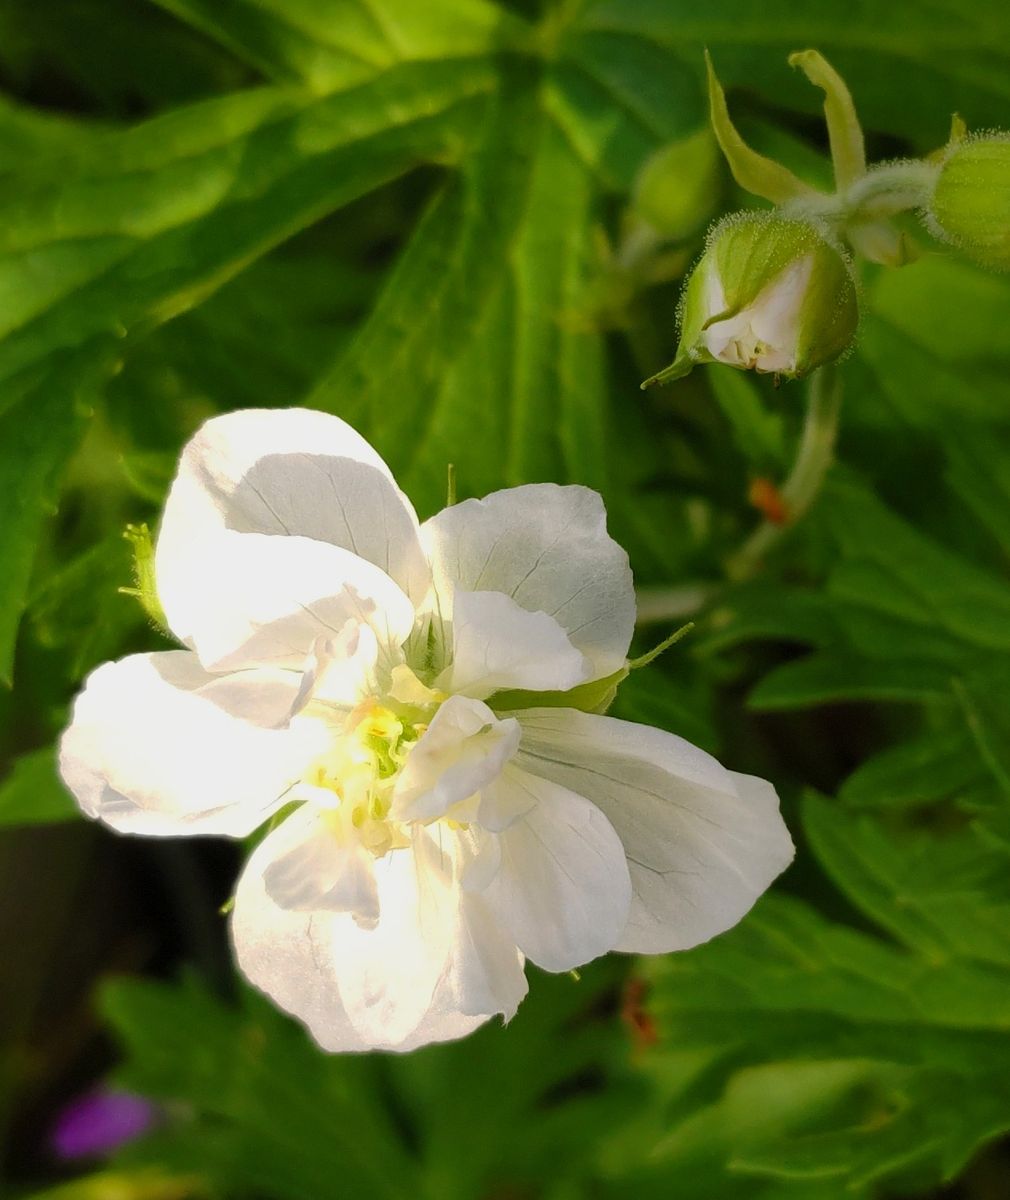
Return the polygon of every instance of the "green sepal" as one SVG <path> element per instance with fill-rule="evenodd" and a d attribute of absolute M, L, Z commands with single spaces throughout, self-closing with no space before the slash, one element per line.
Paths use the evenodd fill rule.
<path fill-rule="evenodd" d="M 886 221 L 869 221 L 849 225 L 846 230 L 846 238 L 856 253 L 870 262 L 889 267 L 902 267 L 919 258 L 919 249 L 905 231 Z"/>
<path fill-rule="evenodd" d="M 644 390 L 652 386 L 672 382 L 684 377 L 691 371 L 696 364 L 697 360 L 686 354 L 678 354 L 677 358 L 670 365 L 646 379 L 640 384 L 640 388 Z"/>
<path fill-rule="evenodd" d="M 120 587 L 120 593 L 133 596 L 137 598 L 145 612 L 163 634 L 170 635 L 167 619 L 157 594 L 154 564 L 154 549 L 149 529 L 145 522 L 138 525 L 128 524 L 123 535 L 133 548 L 135 587 Z"/>
<path fill-rule="evenodd" d="M 789 65 L 801 68 L 809 81 L 825 92 L 824 108 L 836 186 L 842 192 L 866 173 L 866 160 L 864 136 L 849 89 L 842 78 L 819 52 L 811 49 L 789 55 Z"/>
<path fill-rule="evenodd" d="M 643 390 L 654 385 L 672 382 L 687 375 L 698 362 L 706 361 L 708 356 L 695 353 L 707 315 L 704 309 L 705 276 L 708 253 L 707 250 L 687 280 L 678 311 L 678 320 L 680 327 L 680 339 L 677 354 L 672 363 L 647 379 L 640 385 Z M 709 234 L 708 244 L 711 245 L 713 234 Z"/>
<path fill-rule="evenodd" d="M 839 252 L 825 241 L 814 249 L 815 262 L 808 287 L 802 316 L 795 377 L 799 378 L 843 355 L 853 344 L 858 326 L 859 312 L 856 285 L 849 265 Z"/>
<path fill-rule="evenodd" d="M 706 49 L 705 54 L 712 128 L 737 183 L 746 190 L 777 204 L 817 194 L 814 190 L 783 165 L 758 153 L 746 144 L 732 122 L 722 87 L 715 73 L 711 58 Z"/>
<path fill-rule="evenodd" d="M 711 251 L 725 301 L 724 307 L 716 314 L 707 314 L 701 329 L 718 320 L 728 319 L 747 307 L 793 263 L 813 250 L 823 239 L 817 230 L 805 221 L 782 218 L 769 212 L 730 215 L 714 229 L 711 238 Z"/>
<path fill-rule="evenodd" d="M 692 621 L 681 626 L 651 650 L 636 658 L 628 661 L 629 670 L 637 670 L 648 666 L 673 646 L 694 630 L 696 624 Z"/>
<path fill-rule="evenodd" d="M 549 707 L 573 708 L 583 712 L 601 715 L 607 711 L 616 696 L 619 685 L 630 674 L 630 664 L 626 664 L 609 676 L 582 684 L 566 691 L 534 691 L 515 689 L 497 692 L 485 701 L 494 712 L 500 713 L 532 708 Z"/>

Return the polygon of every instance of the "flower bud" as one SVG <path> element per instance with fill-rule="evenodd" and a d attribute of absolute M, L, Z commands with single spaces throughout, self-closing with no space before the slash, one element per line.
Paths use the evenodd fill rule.
<path fill-rule="evenodd" d="M 681 337 L 675 362 L 643 385 L 675 379 L 687 374 L 697 362 L 714 362 L 794 378 L 840 356 L 852 343 L 858 319 L 855 285 L 846 260 L 812 223 L 769 213 L 732 215 L 713 229 L 704 254 L 687 283 L 680 311 Z"/>
<path fill-rule="evenodd" d="M 708 222 L 717 206 L 721 187 L 721 164 L 718 146 L 710 130 L 706 126 L 688 137 L 661 147 L 648 159 L 636 178 L 631 201 L 633 211 L 661 236 L 673 241 L 681 241 L 696 233 Z"/>
<path fill-rule="evenodd" d="M 928 211 L 935 234 L 952 243 L 978 264 L 1001 270 L 1010 269 L 1010 134 L 972 138 L 952 144 L 942 164 Z"/>

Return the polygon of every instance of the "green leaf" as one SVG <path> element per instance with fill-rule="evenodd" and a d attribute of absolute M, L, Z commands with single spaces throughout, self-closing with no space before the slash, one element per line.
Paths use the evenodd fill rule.
<path fill-rule="evenodd" d="M 280 81 L 302 80 L 318 91 L 328 91 L 401 61 L 473 57 L 522 40 L 524 23 L 485 0 L 431 0 L 422 9 L 406 0 L 384 0 L 376 5 L 357 0 L 238 0 L 223 6 L 211 0 L 156 0 L 162 7 L 215 39 L 268 77 Z"/>
<path fill-rule="evenodd" d="M 722 644 L 733 638 L 733 625 L 738 625 L 740 636 L 771 633 L 817 644 L 818 653 L 774 669 L 754 690 L 750 701 L 759 708 L 789 708 L 841 699 L 928 700 L 952 695 L 952 680 L 970 675 L 992 654 L 1010 649 L 1010 591 L 1001 581 L 917 533 L 854 481 L 837 479 L 828 484 L 817 511 L 836 553 L 827 584 L 827 604 L 802 593 L 780 597 L 778 614 L 766 611 L 767 591 L 743 592 L 732 600 L 717 637 Z M 747 611 L 753 602 L 758 605 L 754 617 Z M 793 612 L 801 618 L 791 629 Z"/>
<path fill-rule="evenodd" d="M 1005 1072 L 1010 1059 L 1010 1011 L 1006 1000 L 1010 968 L 1005 882 L 998 901 L 990 895 L 990 876 L 999 865 L 980 862 L 978 841 L 921 840 L 917 857 L 868 821 L 854 828 L 846 816 L 814 801 L 805 810 L 815 849 L 853 902 L 902 939 L 901 948 L 827 919 L 797 900 L 767 896 L 738 930 L 688 954 L 656 960 L 647 969 L 654 988 L 652 1006 L 665 1045 L 709 1046 L 722 1057 L 729 1075 L 714 1072 L 696 1085 L 694 1112 L 707 1096 L 712 1107 L 693 1119 L 740 1124 L 735 1097 L 753 1081 L 767 1088 L 778 1078 L 786 1104 L 799 1098 L 815 1069 L 822 1085 L 817 1103 L 755 1128 L 750 1137 L 723 1139 L 720 1150 L 729 1168 L 746 1176 L 797 1181 L 797 1197 L 806 1195 L 800 1182 L 831 1176 L 846 1192 L 864 1196 L 872 1183 L 919 1189 L 951 1178 L 983 1142 L 1007 1130 Z M 673 1171 L 692 1124 L 689 1117 L 656 1148 L 664 1168 Z M 969 941 L 963 937 L 967 914 L 976 927 Z"/>
<path fill-rule="evenodd" d="M 979 4 L 968 11 L 955 4 L 938 8 L 919 0 L 874 11 L 871 19 L 854 19 L 850 9 L 826 6 L 818 0 L 781 0 L 759 7 L 742 0 L 716 0 L 701 10 L 683 0 L 589 0 L 578 12 L 579 29 L 619 33 L 666 51 L 673 59 L 699 63 L 703 46 L 716 58 L 724 85 L 756 89 L 777 104 L 812 113 L 819 107 L 809 84 L 785 69 L 786 55 L 812 44 L 826 56 L 850 86 L 866 127 L 917 138 L 923 149 L 933 149 L 945 140 L 950 122 L 951 96 L 958 95 L 957 107 L 973 128 L 1005 125 L 1010 96 L 1007 67 L 1010 54 L 1005 13 L 997 7 Z"/>
<path fill-rule="evenodd" d="M 553 56 L 551 69 L 544 82 L 543 106 L 577 156 L 607 190 L 630 191 L 640 167 L 657 148 L 696 131 L 708 119 L 695 65 L 670 55 L 660 47 L 617 30 L 582 28 L 578 19 L 557 31 L 557 44 L 546 48 Z"/>
<path fill-rule="evenodd" d="M 0 542 L 5 569 L 0 587 L 0 678 L 10 682 L 14 637 L 45 505 L 53 503 L 55 479 L 76 444 L 83 420 L 74 395 L 115 364 L 126 339 L 185 311 L 270 247 L 316 219 L 424 160 L 456 151 L 474 104 L 493 84 L 492 68 L 475 58 L 455 60 L 444 56 L 419 66 L 406 61 L 373 66 L 364 77 L 322 94 L 295 87 L 264 88 L 195 104 L 125 130 L 72 138 L 65 126 L 55 138 L 39 123 L 14 123 L 40 136 L 15 188 L 0 190 L 0 383 L 0 441 L 7 451 L 0 470 Z"/>
<path fill-rule="evenodd" d="M 272 1196 L 303 1200 L 340 1195 L 350 1185 L 377 1197 L 394 1197 L 409 1165 L 390 1118 L 369 1081 L 366 1058 L 333 1059 L 318 1053 L 304 1033 L 260 1001 L 241 1011 L 225 1006 L 193 982 L 178 990 L 148 982 L 121 980 L 106 986 L 101 1005 L 129 1054 L 122 1081 L 145 1095 L 187 1106 L 190 1111 L 150 1147 L 153 1163 L 201 1175 L 217 1186 L 256 1188 Z"/>
<path fill-rule="evenodd" d="M 437 196 L 391 275 L 367 323 L 311 396 L 313 405 L 341 414 L 369 433 L 424 511 L 441 505 L 447 461 L 458 463 L 461 494 L 480 494 L 525 480 L 569 478 L 599 486 L 604 478 L 604 427 L 601 340 L 580 310 L 588 268 L 591 178 L 537 106 L 532 67 L 508 75 L 481 147 Z M 468 434 L 475 423 L 482 431 L 478 442 Z"/>
<path fill-rule="evenodd" d="M 746 373 L 709 366 L 703 368 L 713 395 L 729 422 L 733 438 L 740 452 L 748 462 L 764 469 L 781 469 L 786 465 L 787 457 L 784 423 L 781 414 L 770 409 L 763 400 L 760 389 Z"/>
<path fill-rule="evenodd" d="M 875 822 L 867 818 L 857 820 L 825 801 L 810 797 L 804 808 L 804 826 L 819 860 L 841 889 L 875 922 L 925 959 L 938 964 L 954 959 L 972 959 L 1010 968 L 1010 862 L 1004 855 L 981 854 L 978 836 L 967 830 L 945 830 L 942 837 L 918 832 L 906 835 L 899 845 Z"/>
<path fill-rule="evenodd" d="M 958 724 L 951 725 L 945 715 L 941 728 L 933 728 L 904 742 L 888 747 L 864 761 L 845 781 L 839 798 L 853 808 L 917 809 L 948 801 L 955 801 L 979 789 L 986 781 L 985 767 L 979 763 L 968 729 Z"/>
<path fill-rule="evenodd" d="M 23 755 L 15 761 L 10 771 L 0 783 L 0 827 L 45 824 L 75 819 L 80 815 L 71 797 L 58 776 L 54 748 L 48 747 Z"/>
<path fill-rule="evenodd" d="M 864 808 L 871 802 L 916 809 L 947 802 L 1002 829 L 1010 790 L 1010 757 L 1006 751 L 1008 728 L 1002 700 L 1009 682 L 1003 661 L 1010 638 L 1010 590 L 998 577 L 952 553 L 914 530 L 852 480 L 835 480 L 824 492 L 817 515 L 831 543 L 833 559 L 824 596 L 757 585 L 739 590 L 713 611 L 706 653 L 755 637 L 794 640 L 813 646 L 815 652 L 774 667 L 753 687 L 748 701 L 756 709 L 783 711 L 841 701 L 916 703 L 927 730 L 869 760 L 843 789 L 843 799 Z"/>
<path fill-rule="evenodd" d="M 488 68 L 475 60 L 460 64 L 396 65 L 344 90 L 320 96 L 294 88 L 266 88 L 186 107 L 124 132 L 110 132 L 87 153 L 49 154 L 32 165 L 16 196 L 2 201 L 0 295 L 8 299 L 0 326 L 0 379 L 40 361 L 54 350 L 153 326 L 193 306 L 251 260 L 307 224 L 425 159 L 446 153 L 451 128 L 458 135 L 466 102 L 492 86 Z"/>
<path fill-rule="evenodd" d="M 0 684 L 12 684 L 15 640 L 20 619 L 26 605 L 36 550 L 43 527 L 54 512 L 62 475 L 81 437 L 89 413 L 83 403 L 90 394 L 94 372 L 83 375 L 77 357 L 56 360 L 49 369 L 46 387 L 39 384 L 37 373 L 8 388 L 17 397 L 0 415 L 0 563 Z"/>
<path fill-rule="evenodd" d="M 239 1007 L 225 1005 L 192 980 L 181 987 L 122 978 L 104 988 L 100 1002 L 127 1056 L 118 1076 L 126 1086 L 170 1104 L 167 1126 L 121 1156 L 122 1165 L 152 1165 L 202 1176 L 211 1188 L 254 1192 L 282 1200 L 340 1200 L 351 1187 L 368 1196 L 399 1198 L 406 1192 L 450 1199 L 483 1196 L 494 1186 L 523 1188 L 528 1181 L 583 1177 L 592 1167 L 585 1153 L 585 1137 L 604 1134 L 622 1106 L 640 1092 L 628 1093 L 619 1060 L 624 1035 L 607 1001 L 620 973 L 616 964 L 593 964 L 577 984 L 567 976 L 534 978 L 533 987 L 542 1003 L 526 1003 L 507 1030 L 493 1023 L 459 1045 L 433 1047 L 407 1056 L 321 1054 L 303 1030 L 258 997 L 246 992 Z M 471 1069 L 475 1053 L 483 1067 Z"/>
<path fill-rule="evenodd" d="M 69 679 L 76 682 L 103 661 L 117 654 L 126 640 L 145 625 L 144 614 L 135 600 L 122 594 L 122 589 L 134 580 L 129 546 L 120 531 L 66 561 L 42 564 L 36 571 L 37 581 L 28 602 L 28 623 L 38 643 L 44 647 L 61 649 L 67 655 Z"/>

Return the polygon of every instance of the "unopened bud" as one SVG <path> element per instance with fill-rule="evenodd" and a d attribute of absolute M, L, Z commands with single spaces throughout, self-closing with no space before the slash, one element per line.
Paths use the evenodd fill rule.
<path fill-rule="evenodd" d="M 703 256 L 687 283 L 680 313 L 681 337 L 675 362 L 643 385 L 675 379 L 687 374 L 697 362 L 714 362 L 794 378 L 837 358 L 851 345 L 858 321 L 856 290 L 848 263 L 813 223 L 769 214 L 732 215 L 714 228 Z"/>
<path fill-rule="evenodd" d="M 952 143 L 941 166 L 928 211 L 931 226 L 937 235 L 958 247 L 965 255 L 982 265 L 999 270 L 1010 270 L 1010 134 L 998 134 L 971 138 Z"/>
<path fill-rule="evenodd" d="M 646 161 L 635 182 L 631 202 L 633 211 L 662 237 L 675 241 L 684 240 L 701 229 L 711 217 L 718 205 L 722 170 L 718 145 L 711 131 L 706 127 L 685 138 L 662 147 Z"/>

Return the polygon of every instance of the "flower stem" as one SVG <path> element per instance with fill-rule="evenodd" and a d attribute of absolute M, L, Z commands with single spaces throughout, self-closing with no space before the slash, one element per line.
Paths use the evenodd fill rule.
<path fill-rule="evenodd" d="M 788 529 L 795 525 L 810 507 L 820 490 L 833 459 L 842 397 L 841 378 L 835 366 L 827 365 L 817 370 L 810 378 L 806 416 L 795 463 L 780 492 L 788 515 L 784 523 L 764 521 L 726 562 L 727 575 L 731 580 L 740 581 L 752 576 L 768 553 Z"/>
<path fill-rule="evenodd" d="M 749 578 L 757 571 L 765 557 L 783 535 L 801 519 L 818 495 L 833 459 L 842 397 L 841 376 L 832 364 L 819 368 L 809 379 L 807 412 L 794 465 L 780 492 L 788 517 L 782 524 L 765 520 L 727 560 L 725 570 L 730 582 L 740 582 Z M 642 588 L 637 592 L 639 626 L 691 617 L 720 592 L 719 584 L 707 581 L 698 581 L 671 587 Z"/>
<path fill-rule="evenodd" d="M 927 202 L 939 172 L 939 165 L 928 161 L 913 160 L 896 162 L 877 167 L 851 185 L 845 198 L 850 213 L 876 218 L 889 216 L 921 206 Z"/>

